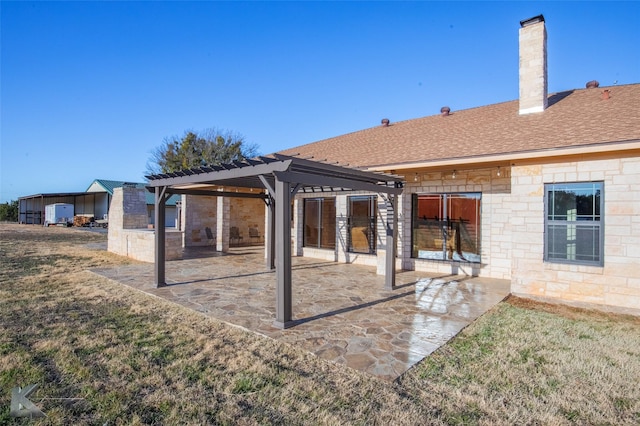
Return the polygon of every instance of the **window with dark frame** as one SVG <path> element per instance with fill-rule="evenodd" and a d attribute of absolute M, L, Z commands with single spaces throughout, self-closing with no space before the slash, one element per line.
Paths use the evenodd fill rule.
<path fill-rule="evenodd" d="M 603 244 L 604 240 L 603 223 L 604 206 L 603 187 L 603 182 L 580 182 L 576 183 L 563 183 L 545 184 L 545 217 L 544 258 L 545 262 L 603 266 L 604 262 Z"/>
<path fill-rule="evenodd" d="M 336 245 L 336 221 L 335 198 L 305 198 L 304 205 L 303 221 L 304 225 L 303 244 L 304 247 L 309 247 L 327 249 L 335 249 Z"/>
<path fill-rule="evenodd" d="M 372 254 L 376 252 L 376 224 L 377 200 L 376 196 L 349 196 L 348 201 L 348 252 L 359 253 Z"/>
<path fill-rule="evenodd" d="M 481 193 L 446 193 L 444 194 L 412 194 L 412 257 L 420 259 L 464 261 L 478 264 L 481 260 Z"/>

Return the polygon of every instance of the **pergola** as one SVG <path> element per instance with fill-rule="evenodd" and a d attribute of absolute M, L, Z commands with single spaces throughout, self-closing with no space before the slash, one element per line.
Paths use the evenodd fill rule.
<path fill-rule="evenodd" d="M 263 199 L 267 205 L 266 260 L 267 267 L 276 270 L 276 317 L 273 325 L 280 328 L 288 328 L 296 324 L 292 319 L 291 228 L 291 201 L 297 192 L 316 193 L 346 191 L 366 191 L 381 194 L 386 201 L 386 233 L 383 245 L 385 249 L 385 289 L 395 289 L 395 256 L 397 220 L 397 196 L 402 193 L 403 180 L 401 176 L 366 171 L 295 157 L 274 154 L 273 157 L 262 157 L 213 166 L 147 176 L 149 190 L 155 193 L 155 224 L 163 224 L 165 220 L 165 203 L 172 194 L 202 195 L 224 197 L 243 197 Z M 157 225 L 155 235 L 155 283 L 158 287 L 165 286 L 165 228 Z M 232 192 L 224 189 L 233 188 L 259 188 L 258 192 Z"/>

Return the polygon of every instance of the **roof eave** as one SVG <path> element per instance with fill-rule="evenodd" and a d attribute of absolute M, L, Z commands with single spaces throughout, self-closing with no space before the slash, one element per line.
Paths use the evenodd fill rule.
<path fill-rule="evenodd" d="M 543 159 L 548 158 L 575 155 L 592 154 L 623 151 L 634 150 L 640 150 L 640 140 L 635 139 L 625 141 L 600 143 L 570 147 L 535 150 L 520 151 L 486 155 L 482 155 L 462 157 L 456 157 L 426 161 L 406 163 L 388 164 L 365 167 L 366 170 L 373 171 L 384 171 L 393 170 L 396 172 L 401 170 L 437 168 L 442 167 L 507 162 L 521 160 Z"/>

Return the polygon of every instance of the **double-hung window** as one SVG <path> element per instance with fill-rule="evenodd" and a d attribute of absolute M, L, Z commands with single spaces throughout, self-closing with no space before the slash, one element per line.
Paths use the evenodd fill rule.
<path fill-rule="evenodd" d="M 579 264 L 600 266 L 604 264 L 603 252 L 604 230 L 603 226 L 604 200 L 602 182 L 583 182 L 579 183 L 557 183 L 545 185 L 545 238 L 544 260 L 549 262 Z"/>

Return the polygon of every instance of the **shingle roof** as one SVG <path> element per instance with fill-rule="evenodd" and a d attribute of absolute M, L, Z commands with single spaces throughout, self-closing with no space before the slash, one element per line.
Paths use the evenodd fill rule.
<path fill-rule="evenodd" d="M 634 141 L 640 141 L 640 83 L 602 88 L 572 90 L 549 95 L 549 107 L 544 112 L 525 115 L 518 115 L 519 104 L 518 100 L 452 112 L 449 116 L 436 115 L 393 123 L 387 127 L 379 126 L 285 150 L 279 153 L 332 161 L 357 167 L 372 167 L 386 165 L 397 165 L 453 159 L 531 152 L 531 157 L 536 157 L 535 151 Z M 610 98 L 604 100 L 602 94 L 604 89 L 609 90 Z"/>

